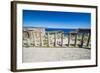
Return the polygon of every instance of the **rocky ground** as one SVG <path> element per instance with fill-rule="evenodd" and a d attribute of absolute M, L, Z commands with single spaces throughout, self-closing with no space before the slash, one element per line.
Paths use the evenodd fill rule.
<path fill-rule="evenodd" d="M 55 61 L 59 61 L 74 60 L 89 59 L 91 58 L 91 50 L 90 49 L 78 48 L 23 48 L 22 56 L 23 58 L 22 59 L 23 63 L 32 62 L 42 62 Z"/>

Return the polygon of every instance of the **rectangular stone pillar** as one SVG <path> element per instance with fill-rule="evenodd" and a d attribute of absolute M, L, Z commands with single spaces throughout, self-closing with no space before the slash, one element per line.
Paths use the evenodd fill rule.
<path fill-rule="evenodd" d="M 91 33 L 89 33 L 89 34 L 86 47 L 88 47 L 90 39 Z"/>
<path fill-rule="evenodd" d="M 77 38 L 77 32 L 75 35 L 75 46 L 76 48 Z"/>
<path fill-rule="evenodd" d="M 57 37 L 57 33 L 55 31 L 54 36 L 54 45 L 56 48 L 57 44 L 57 39 L 56 41 Z"/>
<path fill-rule="evenodd" d="M 40 39 L 40 48 L 42 45 L 42 41 L 41 32 L 39 33 Z"/>
<path fill-rule="evenodd" d="M 50 45 L 50 41 L 49 36 L 49 32 L 47 32 L 47 36 L 48 44 L 48 48 Z"/>
<path fill-rule="evenodd" d="M 61 46 L 63 46 L 63 38 L 64 34 L 62 32 L 61 34 Z"/>
<path fill-rule="evenodd" d="M 70 46 L 70 33 L 68 33 L 68 46 Z"/>

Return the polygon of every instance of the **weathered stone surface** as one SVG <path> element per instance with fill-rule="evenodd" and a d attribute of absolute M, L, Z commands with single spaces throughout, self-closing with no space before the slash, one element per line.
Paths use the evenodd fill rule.
<path fill-rule="evenodd" d="M 22 58 L 23 56 L 22 60 L 24 63 L 31 62 L 41 62 L 56 61 L 62 61 L 73 60 L 77 60 L 90 59 L 91 57 L 91 50 L 90 49 L 78 48 L 23 48 Z"/>

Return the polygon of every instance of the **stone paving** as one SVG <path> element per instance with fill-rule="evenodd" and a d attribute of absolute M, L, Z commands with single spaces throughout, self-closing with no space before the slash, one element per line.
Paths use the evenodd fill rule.
<path fill-rule="evenodd" d="M 91 57 L 91 50 L 90 49 L 78 48 L 23 48 L 22 55 L 23 58 L 22 59 L 23 63 L 36 62 L 42 62 L 57 61 L 62 61 L 73 60 L 77 60 L 90 59 Z"/>

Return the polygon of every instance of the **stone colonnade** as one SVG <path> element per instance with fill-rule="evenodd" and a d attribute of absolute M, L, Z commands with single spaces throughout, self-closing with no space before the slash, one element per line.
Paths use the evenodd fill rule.
<path fill-rule="evenodd" d="M 76 48 L 77 43 L 77 39 L 78 33 L 60 33 L 56 32 L 50 33 L 51 32 L 46 32 L 47 34 L 47 42 L 46 46 L 50 47 L 51 45 L 51 44 L 50 40 L 54 40 L 55 41 L 51 43 L 55 44 L 52 46 L 57 47 L 58 45 L 62 47 L 63 47 L 64 44 L 63 43 L 64 39 L 65 41 L 64 36 L 65 38 L 64 34 L 67 34 L 68 35 L 67 39 L 68 37 L 68 44 L 66 45 L 70 46 L 71 42 L 70 40 L 72 39 L 71 36 L 72 34 L 74 37 L 74 44 L 73 44 Z M 29 34 L 27 34 L 31 36 L 29 36 L 30 42 L 30 43 L 34 43 L 34 46 L 41 46 L 39 47 L 45 46 L 43 41 L 45 38 L 43 37 L 45 36 L 41 34 L 43 33 L 39 32 L 38 33 L 33 31 L 28 31 Z M 82 47 L 84 42 L 85 33 L 82 33 L 80 46 L 78 47 Z M 90 39 L 91 34 L 89 32 L 88 35 L 89 33 L 86 46 L 88 46 L 89 45 Z M 60 42 L 60 44 L 59 44 L 56 42 L 60 39 L 61 39 Z M 54 35 L 54 39 L 52 36 L 50 39 L 50 35 L 53 34 Z M 58 37 L 58 33 L 59 34 L 61 35 L 59 39 Z"/>

